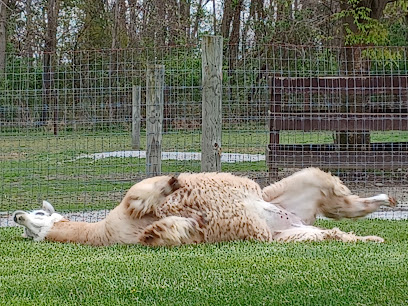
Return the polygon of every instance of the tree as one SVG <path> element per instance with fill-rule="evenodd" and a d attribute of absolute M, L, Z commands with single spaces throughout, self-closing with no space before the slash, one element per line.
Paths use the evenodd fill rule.
<path fill-rule="evenodd" d="M 345 60 L 342 69 L 346 75 L 368 75 L 370 67 L 370 61 L 363 56 L 365 50 L 368 46 L 375 45 L 385 45 L 387 33 L 384 29 L 384 26 L 380 23 L 380 19 L 383 15 L 384 10 L 387 4 L 397 0 L 341 0 L 340 4 L 341 12 L 336 15 L 341 20 L 343 27 L 343 46 L 351 46 L 351 48 L 345 48 Z M 336 134 L 336 143 L 344 145 L 352 145 L 358 148 L 369 149 L 368 145 L 370 142 L 370 135 L 368 131 L 359 133 L 345 132 L 340 132 Z M 365 106 L 368 102 L 368 98 L 356 93 L 353 98 L 346 94 L 343 98 L 343 111 L 360 113 L 365 111 Z M 354 100 L 354 103 L 348 103 L 350 99 Z"/>
<path fill-rule="evenodd" d="M 380 21 L 387 3 L 394 2 L 397 0 L 342 0 L 340 3 L 341 12 L 336 16 L 340 17 L 343 25 L 343 45 L 348 46 L 358 46 L 363 48 L 372 45 L 385 45 L 387 33 Z M 361 52 L 357 48 L 357 52 L 348 51 L 347 56 L 347 69 L 349 73 L 353 71 L 360 71 L 364 74 L 369 67 L 367 66 L 368 62 L 364 63 L 361 57 Z M 353 63 L 357 66 L 352 67 Z M 351 48 L 346 50 L 353 50 Z"/>
<path fill-rule="evenodd" d="M 48 0 L 46 11 L 47 15 L 46 24 L 46 32 L 44 40 L 44 47 L 43 72 L 43 88 L 44 94 L 43 107 L 48 108 L 52 107 L 54 116 L 53 120 L 54 126 L 54 135 L 57 135 L 58 107 L 58 100 L 54 90 L 55 54 L 57 47 L 57 34 L 58 18 L 60 6 L 59 0 Z M 47 118 L 42 118 L 43 120 Z"/>
<path fill-rule="evenodd" d="M 8 14 L 7 10 L 9 9 L 7 0 L 0 0 L 0 73 L 4 72 L 5 66 L 6 49 L 7 39 L 7 24 Z"/>

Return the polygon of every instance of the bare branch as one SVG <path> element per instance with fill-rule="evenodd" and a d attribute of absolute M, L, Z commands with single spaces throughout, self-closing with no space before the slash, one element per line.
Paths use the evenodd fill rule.
<path fill-rule="evenodd" d="M 11 11 L 15 11 L 10 7 L 9 7 L 5 1 L 1 0 L 0 0 L 0 4 L 1 3 L 7 8 Z"/>

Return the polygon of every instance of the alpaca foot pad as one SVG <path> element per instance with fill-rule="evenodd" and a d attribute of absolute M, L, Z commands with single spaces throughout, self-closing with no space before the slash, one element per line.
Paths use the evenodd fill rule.
<path fill-rule="evenodd" d="M 200 230 L 198 222 L 192 218 L 187 218 L 176 216 L 170 216 L 155 222 L 147 227 L 139 239 L 140 243 L 145 245 L 156 246 L 166 245 L 169 246 L 190 243 L 198 243 L 201 239 Z"/>
<path fill-rule="evenodd" d="M 181 188 L 181 186 L 177 178 L 173 176 L 174 177 L 171 177 L 167 184 L 169 185 L 162 189 L 162 194 L 166 196 Z M 170 188 L 165 188 L 168 187 Z"/>

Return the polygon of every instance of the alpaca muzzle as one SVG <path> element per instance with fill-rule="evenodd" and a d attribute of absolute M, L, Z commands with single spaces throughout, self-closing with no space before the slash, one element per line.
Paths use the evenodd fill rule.
<path fill-rule="evenodd" d="M 25 220 L 26 220 L 24 216 L 27 213 L 23 211 L 15 211 L 13 214 L 13 221 L 16 223 L 21 225 Z"/>

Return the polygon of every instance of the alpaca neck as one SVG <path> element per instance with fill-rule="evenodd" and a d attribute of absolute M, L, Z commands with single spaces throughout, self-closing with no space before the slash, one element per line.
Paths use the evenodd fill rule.
<path fill-rule="evenodd" d="M 98 246 L 111 244 L 109 232 L 106 231 L 105 220 L 99 222 L 93 223 L 66 221 L 55 222 L 51 230 L 47 234 L 45 238 L 50 241 L 79 243 Z"/>

